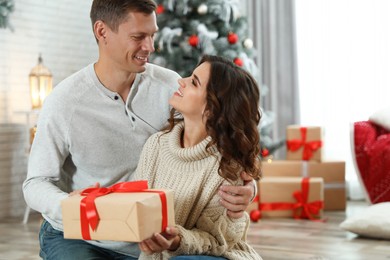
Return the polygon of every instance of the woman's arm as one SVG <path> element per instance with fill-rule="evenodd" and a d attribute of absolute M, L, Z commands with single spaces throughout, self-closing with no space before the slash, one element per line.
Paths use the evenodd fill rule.
<path fill-rule="evenodd" d="M 179 225 L 175 227 L 170 227 L 167 231 L 160 234 L 156 234 L 152 237 L 140 243 L 141 250 L 148 254 L 164 252 L 167 258 L 178 255 L 202 255 L 202 254 L 219 256 L 229 250 L 241 240 L 245 240 L 245 234 L 248 225 L 249 219 L 247 215 L 239 219 L 231 219 L 226 214 L 226 210 L 218 202 L 219 198 L 215 195 L 210 203 L 204 210 L 193 229 L 189 230 Z"/>
<path fill-rule="evenodd" d="M 233 248 L 240 240 L 245 240 L 245 233 L 249 223 L 249 219 L 247 214 L 238 219 L 234 219 L 227 216 L 227 210 L 220 206 L 219 201 L 219 196 L 215 195 L 207 206 L 203 211 L 194 228 L 190 230 L 184 228 L 180 226 L 176 226 L 179 230 L 179 235 L 181 239 L 179 247 L 174 251 L 168 252 L 172 255 L 193 254 L 221 255 L 228 250 Z"/>

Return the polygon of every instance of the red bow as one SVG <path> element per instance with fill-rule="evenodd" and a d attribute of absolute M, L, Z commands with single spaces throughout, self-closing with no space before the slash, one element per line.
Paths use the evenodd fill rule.
<path fill-rule="evenodd" d="M 309 160 L 313 155 L 314 151 L 318 150 L 322 146 L 322 142 L 320 141 L 310 141 L 308 142 L 306 141 L 307 129 L 306 127 L 302 127 L 300 128 L 301 134 L 301 139 L 299 140 L 300 139 L 287 140 L 287 149 L 292 151 L 296 151 L 297 150 L 302 146 L 304 147 L 302 159 L 305 160 Z"/>
<path fill-rule="evenodd" d="M 315 216 L 318 216 L 320 211 L 323 207 L 323 201 L 308 202 L 309 184 L 309 178 L 303 178 L 301 184 L 301 190 L 295 191 L 293 195 L 297 202 L 293 203 L 280 202 L 266 203 L 260 203 L 258 208 L 262 211 L 283 210 L 293 210 L 293 214 L 294 218 L 299 219 L 303 218 L 305 219 L 316 220 Z"/>
<path fill-rule="evenodd" d="M 81 228 L 83 239 L 88 240 L 92 239 L 90 236 L 89 225 L 94 232 L 97 228 L 97 226 L 100 219 L 96 208 L 95 201 L 96 198 L 102 196 L 115 192 L 115 193 L 120 192 L 124 193 L 127 192 L 154 192 L 159 194 L 161 200 L 162 206 L 162 231 L 166 230 L 167 224 L 167 202 L 166 195 L 163 191 L 155 190 L 148 190 L 148 185 L 147 181 L 136 181 L 132 182 L 123 182 L 115 184 L 110 187 L 90 188 L 84 189 L 81 193 L 82 196 L 86 196 L 81 200 L 80 207 L 80 212 Z"/>
<path fill-rule="evenodd" d="M 323 201 L 315 201 L 308 203 L 309 183 L 309 178 L 303 178 L 302 180 L 301 187 L 301 191 L 295 191 L 293 194 L 294 198 L 298 201 L 294 205 L 294 218 L 304 218 L 312 220 L 314 220 L 314 216 L 318 216 L 320 211 L 323 207 Z M 299 216 L 299 210 L 301 210 L 301 214 Z"/>

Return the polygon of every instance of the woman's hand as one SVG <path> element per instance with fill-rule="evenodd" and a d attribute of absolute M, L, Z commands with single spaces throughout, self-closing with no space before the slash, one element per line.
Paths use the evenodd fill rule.
<path fill-rule="evenodd" d="M 165 250 L 175 251 L 179 246 L 180 244 L 180 238 L 178 229 L 175 227 L 170 226 L 166 228 L 165 232 L 159 233 L 154 234 L 151 238 L 143 240 L 143 241 L 139 243 L 139 245 L 140 249 L 148 255 L 155 253 L 160 253 Z"/>
<path fill-rule="evenodd" d="M 227 213 L 229 217 L 236 218 L 241 218 L 244 214 L 244 212 L 254 197 L 256 190 L 255 184 L 252 177 L 243 171 L 241 174 L 241 178 L 244 182 L 244 186 L 238 186 L 222 185 L 219 189 L 219 194 L 221 198 L 221 204 L 227 209 Z"/>

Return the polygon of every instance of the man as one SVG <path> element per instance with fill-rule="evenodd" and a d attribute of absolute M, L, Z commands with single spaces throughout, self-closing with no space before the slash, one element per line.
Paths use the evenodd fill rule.
<path fill-rule="evenodd" d="M 94 0 L 91 9 L 91 19 L 99 50 L 98 61 L 75 73 L 60 83 L 46 100 L 40 114 L 36 136 L 31 150 L 27 178 L 23 185 L 25 200 L 30 207 L 42 213 L 44 219 L 40 234 L 41 258 L 49 259 L 137 259 L 139 252 L 138 245 L 124 242 L 69 240 L 64 239 L 60 201 L 68 196 L 71 191 L 83 189 L 92 185 L 108 186 L 126 180 L 135 171 L 143 145 L 148 137 L 162 128 L 166 123 L 169 113 L 168 99 L 175 92 L 179 75 L 172 71 L 147 63 L 149 56 L 154 50 L 154 36 L 158 29 L 155 14 L 156 4 L 151 0 Z M 230 217 L 240 217 L 253 195 L 253 186 L 250 181 L 245 187 L 220 187 L 221 202 L 229 211 Z"/>

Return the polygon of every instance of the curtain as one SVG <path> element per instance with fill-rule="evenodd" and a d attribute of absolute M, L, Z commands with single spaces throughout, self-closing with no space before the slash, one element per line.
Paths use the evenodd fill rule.
<path fill-rule="evenodd" d="M 274 140 L 285 138 L 286 127 L 291 124 L 299 124 L 300 117 L 297 71 L 295 28 L 295 19 L 294 0 L 289 1 L 281 0 L 248 0 L 246 5 L 248 17 L 248 22 L 250 26 L 250 35 L 254 40 L 254 44 L 258 51 L 257 62 L 260 72 L 263 87 L 262 90 L 264 96 L 262 102 L 262 107 L 274 113 L 275 117 L 272 136 Z M 275 153 L 275 158 L 282 159 L 286 156 L 285 145 Z"/>

